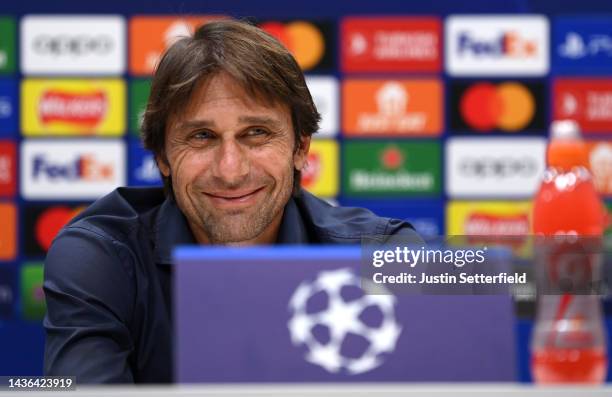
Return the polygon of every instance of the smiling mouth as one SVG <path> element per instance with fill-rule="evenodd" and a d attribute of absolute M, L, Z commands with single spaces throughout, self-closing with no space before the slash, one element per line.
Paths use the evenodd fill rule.
<path fill-rule="evenodd" d="M 250 202 L 253 197 L 258 193 L 264 189 L 264 187 L 261 187 L 254 190 L 246 192 L 226 192 L 212 193 L 204 192 L 204 194 L 210 198 L 215 202 L 221 204 L 231 204 L 246 203 Z"/>

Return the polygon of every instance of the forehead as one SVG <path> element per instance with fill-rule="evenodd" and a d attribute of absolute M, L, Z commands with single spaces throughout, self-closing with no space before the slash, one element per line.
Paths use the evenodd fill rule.
<path fill-rule="evenodd" d="M 203 115 L 210 116 L 214 116 L 219 109 L 227 110 L 229 108 L 236 110 L 242 114 L 239 115 L 257 115 L 277 118 L 280 121 L 285 121 L 290 115 L 289 109 L 287 105 L 275 102 L 259 93 L 255 94 L 245 89 L 236 79 L 225 73 L 219 73 L 197 84 L 192 94 L 182 115 L 177 115 L 182 119 L 189 119 Z"/>

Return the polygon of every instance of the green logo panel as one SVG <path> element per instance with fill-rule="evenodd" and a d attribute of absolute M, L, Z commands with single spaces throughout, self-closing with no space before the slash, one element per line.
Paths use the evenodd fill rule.
<path fill-rule="evenodd" d="M 143 116 L 150 93 L 151 80 L 135 80 L 130 83 L 130 116 L 129 125 L 131 134 L 138 136 L 140 135 L 140 128 Z"/>
<path fill-rule="evenodd" d="M 435 196 L 441 194 L 441 151 L 439 142 L 427 141 L 410 142 L 400 141 L 351 141 L 345 140 L 343 146 L 343 175 L 342 180 L 344 192 L 348 196 L 391 197 Z"/>
<path fill-rule="evenodd" d="M 15 19 L 8 17 L 0 17 L 0 73 L 6 74 L 15 72 L 16 66 L 16 28 Z"/>
<path fill-rule="evenodd" d="M 43 291 L 43 264 L 38 262 L 30 262 L 22 265 L 21 270 L 21 302 L 23 318 L 30 320 L 37 321 L 42 320 L 46 311 L 45 299 Z"/>

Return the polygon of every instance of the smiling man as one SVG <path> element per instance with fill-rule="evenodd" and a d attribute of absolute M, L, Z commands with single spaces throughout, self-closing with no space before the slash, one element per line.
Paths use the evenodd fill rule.
<path fill-rule="evenodd" d="M 165 138 L 165 161 L 159 161 L 160 169 L 165 178 L 171 178 L 177 204 L 185 214 L 191 230 L 199 243 L 228 244 L 239 244 L 274 243 L 284 210 L 293 190 L 294 169 L 300 170 L 304 165 L 310 136 L 294 136 L 289 107 L 282 103 L 265 103 L 262 98 L 253 97 L 228 73 L 220 71 L 197 85 L 190 101 L 183 114 L 170 120 L 170 127 Z M 317 119 L 313 108 L 312 119 Z"/>
<path fill-rule="evenodd" d="M 197 30 L 193 37 L 182 38 L 169 48 L 156 70 L 142 128 L 143 143 L 154 153 L 164 181 L 164 189 L 120 188 L 92 204 L 60 232 L 46 258 L 44 287 L 48 311 L 44 321 L 46 332 L 45 375 L 77 376 L 77 383 L 127 382 L 163 383 L 172 381 L 172 248 L 184 244 L 248 245 L 261 244 L 359 244 L 362 236 L 381 235 L 401 235 L 418 238 L 410 225 L 401 221 L 378 217 L 364 209 L 335 207 L 300 189 L 300 172 L 305 166 L 311 135 L 317 131 L 319 117 L 301 71 L 290 53 L 276 40 L 258 28 L 242 22 L 222 21 L 207 24 Z"/>

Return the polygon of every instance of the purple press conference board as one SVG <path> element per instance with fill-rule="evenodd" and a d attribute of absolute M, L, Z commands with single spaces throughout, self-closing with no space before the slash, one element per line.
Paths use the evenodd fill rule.
<path fill-rule="evenodd" d="M 360 287 L 359 270 L 362 251 L 357 247 L 297 247 L 265 247 L 236 249 L 181 247 L 175 251 L 175 380 L 182 383 L 221 382 L 351 382 L 516 381 L 516 367 L 513 305 L 510 296 L 364 295 Z"/>

